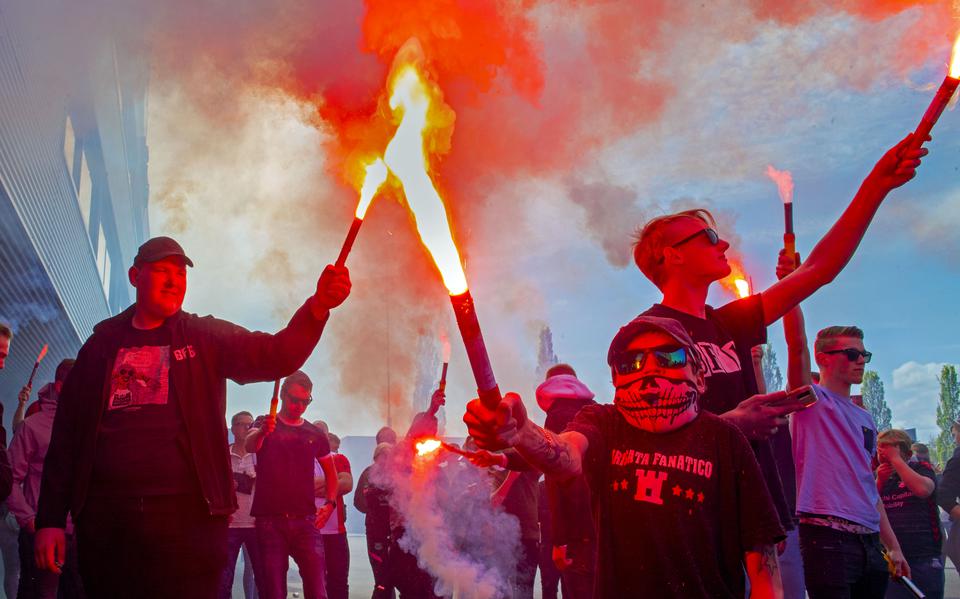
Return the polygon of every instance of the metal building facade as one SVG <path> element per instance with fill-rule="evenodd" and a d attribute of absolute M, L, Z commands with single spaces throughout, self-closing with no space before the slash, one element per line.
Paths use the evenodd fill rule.
<path fill-rule="evenodd" d="M 29 376 L 36 355 L 45 342 L 51 348 L 34 383 L 34 391 L 53 378 L 53 370 L 61 358 L 74 356 L 97 322 L 125 308 L 133 301 L 125 274 L 139 245 L 148 237 L 146 115 L 147 68 L 143 53 L 96 35 L 79 44 L 40 33 L 55 30 L 42 21 L 52 16 L 15 0 L 0 0 L 0 321 L 11 324 L 15 334 L 6 368 L 0 372 L 0 398 L 6 409 L 4 424 L 8 428 L 17 393 Z"/>

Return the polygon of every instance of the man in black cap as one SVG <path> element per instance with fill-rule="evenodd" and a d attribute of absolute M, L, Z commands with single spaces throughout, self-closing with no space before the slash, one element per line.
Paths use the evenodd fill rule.
<path fill-rule="evenodd" d="M 251 331 L 214 317 L 201 317 L 182 311 L 190 260 L 175 240 L 158 236 L 143 243 L 127 275 L 136 292 L 136 303 L 120 314 L 98 324 L 82 348 L 62 390 L 43 473 L 36 522 L 36 554 L 39 566 L 59 573 L 64 557 L 64 528 L 69 511 L 76 525 L 81 574 L 86 592 L 94 597 L 214 597 L 226 558 L 227 518 L 237 507 L 224 423 L 226 378 L 242 384 L 283 378 L 301 367 L 318 342 L 331 309 L 341 304 L 351 292 L 347 268 L 327 266 L 319 279 L 316 290 L 282 330 L 273 335 Z"/>
<path fill-rule="evenodd" d="M 705 388 L 704 373 L 692 340 L 677 320 L 642 315 L 618 331 L 607 355 L 615 388 L 614 404 L 584 406 L 561 435 L 541 428 L 528 419 L 519 395 L 507 394 L 496 411 L 486 408 L 478 399 L 469 403 L 464 420 L 479 444 L 486 447 L 512 446 L 532 465 L 557 481 L 569 481 L 583 473 L 593 489 L 598 545 L 595 596 L 600 599 L 625 597 L 742 598 L 746 593 L 745 573 L 750 579 L 751 597 L 778 597 L 780 582 L 774 545 L 785 536 L 748 441 L 736 427 L 700 408 L 698 400 Z M 769 399 L 784 399 L 782 391 Z"/>

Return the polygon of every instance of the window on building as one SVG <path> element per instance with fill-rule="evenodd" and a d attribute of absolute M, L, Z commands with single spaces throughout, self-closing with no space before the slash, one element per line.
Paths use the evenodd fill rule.
<path fill-rule="evenodd" d="M 64 156 L 68 171 L 70 174 L 71 178 L 73 178 L 75 151 L 75 146 L 76 140 L 71 118 L 67 115 L 66 119 L 64 139 Z"/>
<path fill-rule="evenodd" d="M 92 198 L 92 185 L 89 167 L 86 157 L 86 153 L 82 151 L 79 179 L 79 185 L 77 191 L 78 202 L 85 226 L 89 228 L 90 220 L 90 210 Z"/>
<path fill-rule="evenodd" d="M 100 224 L 97 247 L 97 265 L 106 298 L 109 302 L 110 281 L 111 263 L 109 253 L 107 248 L 105 236 L 102 224 Z"/>

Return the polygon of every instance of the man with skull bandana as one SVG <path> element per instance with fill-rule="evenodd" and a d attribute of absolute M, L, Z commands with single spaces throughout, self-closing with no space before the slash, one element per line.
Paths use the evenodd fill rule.
<path fill-rule="evenodd" d="M 746 592 L 745 574 L 749 577 L 752 597 L 780 597 L 780 582 L 774 546 L 784 535 L 749 442 L 736 427 L 699 408 L 699 397 L 705 388 L 702 362 L 689 335 L 676 320 L 642 315 L 621 329 L 612 342 L 608 355 L 616 390 L 614 404 L 585 406 L 561 435 L 540 428 L 528 419 L 520 396 L 508 393 L 495 411 L 487 408 L 477 399 L 469 404 L 463 421 L 482 447 L 513 446 L 529 463 L 557 481 L 571 480 L 582 472 L 593 488 L 598 547 L 595 594 L 597 598 L 627 597 L 742 598 Z"/>

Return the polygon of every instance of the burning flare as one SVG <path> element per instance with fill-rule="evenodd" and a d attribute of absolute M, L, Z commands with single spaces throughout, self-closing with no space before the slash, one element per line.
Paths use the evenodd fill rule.
<path fill-rule="evenodd" d="M 740 298 L 747 298 L 750 294 L 750 286 L 747 280 L 742 278 L 737 278 L 734 280 L 734 284 L 737 290 L 737 293 Z"/>
<path fill-rule="evenodd" d="M 432 453 L 441 448 L 442 442 L 437 439 L 426 439 L 415 444 L 418 457 L 419 456 L 424 456 Z"/>
<path fill-rule="evenodd" d="M 960 79 L 960 33 L 958 33 L 953 49 L 949 72 L 949 77 L 955 79 Z"/>
<path fill-rule="evenodd" d="M 781 171 L 768 164 L 766 171 L 767 176 L 777 184 L 779 194 L 784 204 L 788 204 L 792 203 L 794 186 L 791 171 Z"/>
<path fill-rule="evenodd" d="M 391 74 L 389 106 L 400 119 L 399 125 L 384 154 L 385 163 L 401 183 L 407 202 L 414 216 L 419 235 L 437 266 L 450 295 L 464 294 L 468 288 L 459 253 L 455 244 L 444 204 L 429 175 L 429 161 L 424 142 L 431 128 L 450 126 L 444 122 L 442 95 L 438 87 L 425 81 L 417 65 L 421 55 L 419 44 L 413 39 L 398 54 L 394 69 Z"/>
<path fill-rule="evenodd" d="M 355 216 L 360 219 L 363 219 L 377 192 L 387 179 L 388 174 L 388 170 L 386 165 L 381 158 L 377 158 L 375 161 L 367 165 L 365 169 L 365 176 L 360 193 L 360 197 Z"/>

